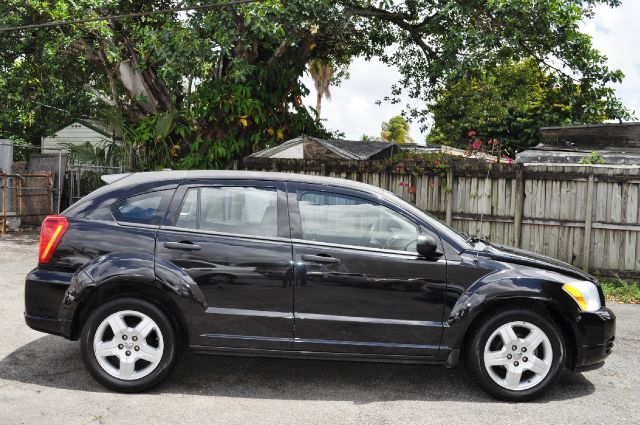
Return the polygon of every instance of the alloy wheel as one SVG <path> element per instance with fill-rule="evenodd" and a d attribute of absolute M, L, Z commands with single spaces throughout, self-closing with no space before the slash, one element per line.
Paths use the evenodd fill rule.
<path fill-rule="evenodd" d="M 552 367 L 553 351 L 550 340 L 543 330 L 531 323 L 523 321 L 505 323 L 497 328 L 490 336 L 485 345 L 483 356 L 485 368 L 492 380 L 502 387 L 511 390 L 521 391 L 531 388 L 541 382 L 548 374 Z"/>
<path fill-rule="evenodd" d="M 93 341 L 93 351 L 96 359 L 101 367 L 111 376 L 124 380 L 133 380 L 142 378 L 148 375 L 156 369 L 162 359 L 164 350 L 164 342 L 162 333 L 156 322 L 144 313 L 131 310 L 126 310 L 112 313 L 101 322 L 96 331 Z"/>

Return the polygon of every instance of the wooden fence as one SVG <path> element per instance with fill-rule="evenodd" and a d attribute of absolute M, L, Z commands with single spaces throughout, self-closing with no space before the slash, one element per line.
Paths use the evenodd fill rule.
<path fill-rule="evenodd" d="M 434 171 L 429 165 L 367 161 L 324 161 L 250 158 L 241 163 L 234 162 L 230 167 L 251 170 L 292 172 L 352 179 L 384 188 L 450 224 L 458 230 L 498 243 L 519 247 L 553 257 L 598 274 L 640 277 L 640 167 L 620 166 L 549 165 L 491 164 L 475 162 L 455 163 L 447 169 Z"/>

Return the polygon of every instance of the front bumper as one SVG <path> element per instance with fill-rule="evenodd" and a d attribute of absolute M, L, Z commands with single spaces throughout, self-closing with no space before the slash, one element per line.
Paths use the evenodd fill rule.
<path fill-rule="evenodd" d="M 72 322 L 69 318 L 63 317 L 59 317 L 65 294 L 71 283 L 73 277 L 73 273 L 42 270 L 36 268 L 26 277 L 25 288 L 25 320 L 27 325 L 35 330 L 71 338 L 73 334 Z"/>
<path fill-rule="evenodd" d="M 616 318 L 614 313 L 606 307 L 603 307 L 595 312 L 588 313 L 584 312 L 579 314 L 577 318 L 578 336 L 576 343 L 576 352 L 575 369 L 584 371 L 594 369 L 603 365 L 605 360 L 611 353 L 613 349 L 615 337 L 615 326 Z"/>

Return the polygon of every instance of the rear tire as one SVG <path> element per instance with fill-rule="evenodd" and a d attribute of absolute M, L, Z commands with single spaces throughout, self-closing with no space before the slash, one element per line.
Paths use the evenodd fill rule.
<path fill-rule="evenodd" d="M 123 392 L 139 392 L 149 389 L 158 384 L 167 376 L 175 362 L 177 349 L 176 334 L 175 330 L 166 314 L 154 304 L 137 298 L 128 297 L 108 301 L 92 313 L 85 324 L 81 337 L 81 349 L 84 363 L 89 372 L 99 383 L 112 390 Z"/>
<path fill-rule="evenodd" d="M 566 346 L 563 335 L 556 325 L 539 312 L 524 308 L 512 308 L 497 311 L 480 322 L 474 329 L 465 349 L 465 361 L 470 374 L 483 389 L 496 398 L 507 401 L 528 401 L 539 397 L 550 388 L 563 372 L 566 359 Z"/>

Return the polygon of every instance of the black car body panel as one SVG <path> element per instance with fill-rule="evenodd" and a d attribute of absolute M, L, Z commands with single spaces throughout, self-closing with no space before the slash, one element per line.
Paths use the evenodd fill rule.
<path fill-rule="evenodd" d="M 166 305 L 180 323 L 187 343 L 196 351 L 265 355 L 317 357 L 455 364 L 466 335 L 480 316 L 496 307 L 521 303 L 545 310 L 567 334 L 574 354 L 569 364 L 575 369 L 600 364 L 611 351 L 615 330 L 615 315 L 603 305 L 597 312 L 581 312 L 574 300 L 562 289 L 563 280 L 570 277 L 596 282 L 593 277 L 564 263 L 521 250 L 468 242 L 448 227 L 379 188 L 344 180 L 276 173 L 193 171 L 133 174 L 97 190 L 65 211 L 69 225 L 49 264 L 41 264 L 27 276 L 25 289 L 26 321 L 32 328 L 73 339 L 78 338 L 84 320 L 96 303 L 115 295 L 139 292 Z M 427 259 L 411 251 L 353 246 L 353 242 L 329 243 L 304 237 L 298 198 L 302 190 L 355 198 L 378 206 L 412 223 L 437 241 L 440 257 Z M 179 223 L 187 194 L 198 192 L 197 214 L 200 218 L 202 187 L 211 190 L 222 187 L 264 189 L 273 192 L 273 204 L 265 210 L 263 221 L 278 230 L 268 235 L 245 234 L 185 227 Z M 147 224 L 118 221 L 113 216 L 114 205 L 145 193 L 159 193 L 161 216 Z"/>

